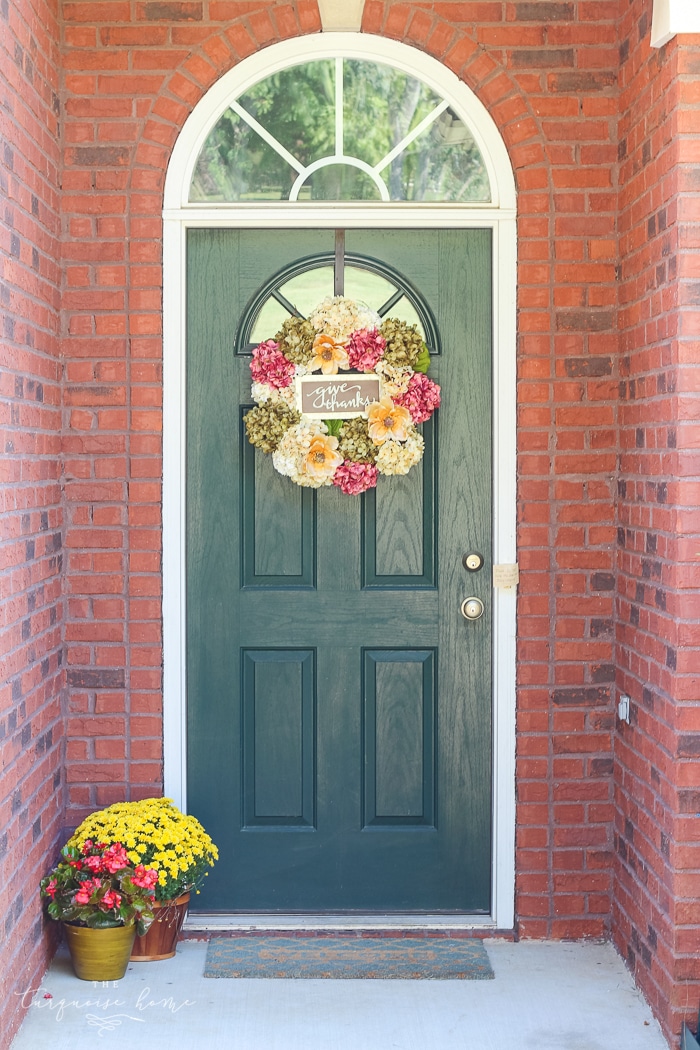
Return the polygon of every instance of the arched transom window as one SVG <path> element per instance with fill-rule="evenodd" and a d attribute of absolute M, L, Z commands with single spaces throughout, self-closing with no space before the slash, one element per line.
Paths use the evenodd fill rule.
<path fill-rule="evenodd" d="M 378 201 L 488 203 L 492 198 L 486 166 L 468 126 L 433 87 L 404 71 L 376 61 L 344 57 L 316 59 L 282 69 L 256 82 L 230 101 L 210 131 L 196 160 L 189 195 L 190 203 L 217 203 L 253 201 Z"/>

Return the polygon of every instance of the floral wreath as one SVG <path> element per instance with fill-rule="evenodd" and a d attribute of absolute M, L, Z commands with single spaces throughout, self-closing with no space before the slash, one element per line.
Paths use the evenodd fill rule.
<path fill-rule="evenodd" d="M 244 417 L 249 442 L 272 456 L 274 468 L 300 486 L 317 488 L 336 484 L 344 493 L 356 495 L 376 486 L 379 475 L 405 475 L 423 456 L 425 442 L 417 427 L 430 418 L 440 403 L 440 387 L 428 377 L 430 353 L 416 327 L 394 318 L 383 319 L 365 304 L 341 296 L 325 299 L 306 319 L 291 316 L 273 339 L 262 342 L 254 349 L 251 363 L 252 397 L 256 404 Z M 303 385 L 317 371 L 325 377 L 356 379 L 361 376 L 376 378 L 374 399 L 368 401 L 358 394 L 348 410 L 331 411 L 328 418 L 320 418 L 324 411 L 304 412 Z M 339 377 L 339 370 L 349 373 L 347 377 Z M 359 380 L 352 389 L 362 389 Z"/>

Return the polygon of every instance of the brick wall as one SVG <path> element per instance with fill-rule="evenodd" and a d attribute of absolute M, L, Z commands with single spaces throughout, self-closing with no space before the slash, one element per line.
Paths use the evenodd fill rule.
<path fill-rule="evenodd" d="M 700 387 L 700 181 L 698 177 L 700 154 L 700 39 L 680 36 L 658 52 L 648 46 L 649 6 L 625 2 L 621 41 L 620 216 L 621 280 L 621 400 L 622 448 L 619 486 L 618 677 L 620 688 L 632 697 L 632 721 L 618 736 L 615 752 L 617 881 L 614 909 L 614 937 L 668 1032 L 678 1033 L 682 1019 L 695 1020 L 700 999 L 700 847 L 700 708 L 699 704 L 700 532 L 700 472 L 697 392 Z"/>
<path fill-rule="evenodd" d="M 58 353 L 59 268 L 58 264 L 59 114 L 56 4 L 39 0 L 0 0 L 0 352 L 0 739 L 2 766 L 0 773 L 0 908 L 3 946 L 0 979 L 0 1042 L 5 1047 L 19 1019 L 17 991 L 36 986 L 46 964 L 51 939 L 43 940 L 38 883 L 54 853 L 63 821 L 62 759 L 62 519 L 60 484 L 60 368 Z"/>

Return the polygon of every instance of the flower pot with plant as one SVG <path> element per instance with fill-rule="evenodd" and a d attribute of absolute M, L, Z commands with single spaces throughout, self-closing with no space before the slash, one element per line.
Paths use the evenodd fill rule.
<path fill-rule="evenodd" d="M 121 842 L 107 843 L 86 838 L 78 849 L 71 841 L 61 850 L 61 859 L 52 872 L 41 881 L 41 895 L 48 900 L 48 912 L 51 918 L 62 922 L 76 976 L 87 981 L 119 980 L 124 976 L 136 934 L 144 935 L 153 919 L 154 889 L 158 876 L 157 870 L 132 861 Z"/>
<path fill-rule="evenodd" d="M 85 842 L 96 839 L 102 842 L 124 842 L 131 863 L 157 870 L 154 907 L 155 920 L 144 936 L 137 936 L 131 957 L 135 961 L 151 961 L 172 957 L 186 913 L 191 891 L 196 890 L 209 868 L 218 857 L 218 850 L 195 817 L 182 813 L 170 799 L 152 798 L 134 802 L 118 803 L 90 815 L 75 831 L 69 843 L 79 851 Z"/>

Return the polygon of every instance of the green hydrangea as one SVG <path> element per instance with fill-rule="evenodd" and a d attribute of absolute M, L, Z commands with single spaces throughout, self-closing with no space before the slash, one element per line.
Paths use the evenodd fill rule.
<path fill-rule="evenodd" d="M 317 333 L 312 324 L 307 320 L 297 317 L 291 317 L 284 322 L 280 331 L 276 334 L 275 338 L 280 350 L 288 360 L 297 365 L 306 365 L 311 360 L 314 338 Z"/>
<path fill-rule="evenodd" d="M 338 451 L 345 459 L 361 463 L 374 463 L 377 455 L 377 447 L 370 438 L 368 428 L 368 421 L 360 416 L 344 422 L 340 431 Z"/>
<path fill-rule="evenodd" d="M 282 402 L 267 402 L 251 409 L 243 418 L 250 443 L 268 453 L 274 452 L 286 431 L 300 421 L 300 415 Z"/>
<path fill-rule="evenodd" d="M 397 367 L 407 367 L 414 368 L 416 363 L 423 352 L 424 342 L 415 325 L 410 325 L 394 318 L 389 318 L 383 322 L 379 330 L 381 335 L 386 340 L 386 349 L 383 356 L 384 360 Z"/>

